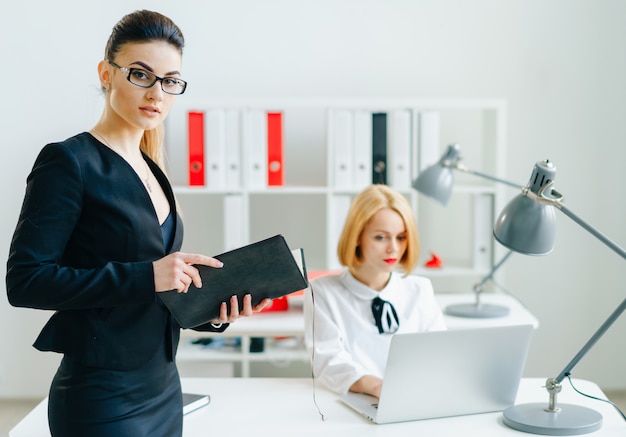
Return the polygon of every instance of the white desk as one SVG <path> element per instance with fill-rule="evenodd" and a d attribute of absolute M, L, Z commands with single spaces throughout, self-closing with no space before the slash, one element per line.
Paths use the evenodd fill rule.
<path fill-rule="evenodd" d="M 482 293 L 481 298 L 481 304 L 490 304 L 503 306 L 509 308 L 510 312 L 506 316 L 494 318 L 471 318 L 451 316 L 444 313 L 444 317 L 446 324 L 449 329 L 460 329 L 523 324 L 531 324 L 537 329 L 540 323 L 533 314 L 516 299 L 510 295 L 498 293 Z M 471 304 L 475 302 L 475 297 L 474 293 L 438 293 L 434 296 L 443 312 L 448 305 L 455 304 Z"/>
<path fill-rule="evenodd" d="M 315 397 L 326 421 L 322 421 L 314 402 L 313 382 L 307 378 L 183 378 L 182 383 L 184 391 L 211 394 L 211 404 L 187 415 L 184 419 L 184 437 L 196 437 L 211 435 L 238 436 L 261 436 L 283 437 L 304 436 L 345 437 L 357 435 L 361 437 L 378 436 L 469 436 L 494 437 L 513 436 L 522 437 L 530 435 L 507 428 L 502 422 L 502 416 L 500 412 L 382 425 L 374 425 L 342 404 L 334 394 L 319 387 L 315 390 Z M 587 436 L 626 436 L 626 424 L 612 406 L 603 402 L 591 400 L 576 393 L 565 383 L 558 402 L 587 406 L 601 413 L 604 417 L 602 428 Z M 47 403 L 45 399 L 9 433 L 10 437 L 42 437 L 49 436 L 47 425 Z M 545 378 L 526 378 L 521 381 L 516 403 L 537 402 L 547 402 L 547 395 L 543 386 Z M 606 398 L 596 384 L 582 380 L 575 380 L 576 387 L 584 392 L 602 398 Z"/>

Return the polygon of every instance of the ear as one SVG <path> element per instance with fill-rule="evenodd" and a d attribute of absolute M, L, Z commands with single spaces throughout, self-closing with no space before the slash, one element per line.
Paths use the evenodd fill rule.
<path fill-rule="evenodd" d="M 102 87 L 106 89 L 109 85 L 111 81 L 111 75 L 109 67 L 110 67 L 109 63 L 103 60 L 98 63 L 98 74 L 100 82 Z"/>

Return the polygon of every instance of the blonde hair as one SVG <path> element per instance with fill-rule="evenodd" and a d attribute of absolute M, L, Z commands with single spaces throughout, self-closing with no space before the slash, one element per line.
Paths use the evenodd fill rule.
<path fill-rule="evenodd" d="M 165 163 L 163 147 L 164 129 L 162 124 L 151 130 L 145 130 L 140 142 L 140 149 L 158 165 L 165 172 Z"/>
<path fill-rule="evenodd" d="M 404 196 L 386 185 L 375 184 L 367 187 L 355 197 L 350 207 L 337 247 L 337 253 L 340 264 L 347 267 L 351 270 L 361 265 L 363 261 L 358 245 L 359 239 L 368 221 L 381 209 L 388 208 L 398 213 L 404 222 L 407 236 L 407 247 L 399 263 L 405 275 L 409 275 L 419 260 L 419 238 L 415 219 L 410 204 Z"/>

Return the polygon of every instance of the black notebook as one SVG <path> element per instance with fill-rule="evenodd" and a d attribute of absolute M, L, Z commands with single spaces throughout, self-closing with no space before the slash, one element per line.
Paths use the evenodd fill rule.
<path fill-rule="evenodd" d="M 308 284 L 303 249 L 290 250 L 282 234 L 214 256 L 225 264 L 221 269 L 199 265 L 194 266 L 199 269 L 202 280 L 202 288 L 198 289 L 192 284 L 187 293 L 179 293 L 171 291 L 158 294 L 182 328 L 192 328 L 206 323 L 219 317 L 219 310 L 222 302 L 229 304 L 231 296 L 237 295 L 241 307 L 245 294 L 251 294 L 253 307 L 266 298 L 277 298 L 305 288 Z"/>

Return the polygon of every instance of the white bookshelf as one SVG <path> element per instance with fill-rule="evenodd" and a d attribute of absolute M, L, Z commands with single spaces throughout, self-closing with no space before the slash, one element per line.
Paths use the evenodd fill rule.
<path fill-rule="evenodd" d="M 181 331 L 181 337 L 177 360 L 186 363 L 236 363 L 239 368 L 231 370 L 232 375 L 244 377 L 257 376 L 252 374 L 254 363 L 274 364 L 279 370 L 293 364 L 300 368 L 305 370 L 305 374 L 310 374 L 308 362 L 309 358 L 304 348 L 303 340 L 304 326 L 301 303 L 293 306 L 287 311 L 259 313 L 249 318 L 243 318 L 234 323 L 224 333 L 208 333 L 185 330 Z M 230 339 L 225 341 L 228 346 L 217 348 L 193 344 L 194 340 L 201 337 L 212 339 Z M 265 339 L 263 351 L 251 352 L 250 345 L 254 337 Z M 239 342 L 233 345 L 232 338 L 237 338 Z"/>
<path fill-rule="evenodd" d="M 451 143 L 460 143 L 463 164 L 472 169 L 507 180 L 504 170 L 506 143 L 506 102 L 498 99 L 319 99 L 220 100 L 201 102 L 191 102 L 180 99 L 170 115 L 166 129 L 166 146 L 169 175 L 174 184 L 185 226 L 184 251 L 215 255 L 230 249 L 238 241 L 245 244 L 281 233 L 292 248 L 303 247 L 308 271 L 338 269 L 335 253 L 337 238 L 343 224 L 343 212 L 351 200 L 364 186 L 335 186 L 335 114 L 341 111 L 376 113 L 381 112 L 408 111 L 410 115 L 410 153 L 407 164 L 413 180 L 428 160 L 437 160 Z M 437 292 L 471 293 L 473 287 L 506 252 L 494 243 L 491 231 L 496 214 L 503 208 L 507 187 L 473 175 L 455 172 L 455 187 L 450 201 L 445 208 L 408 187 L 399 189 L 411 203 L 416 216 L 421 246 L 420 266 L 414 273 L 430 277 Z M 238 187 L 187 187 L 187 146 L 186 115 L 189 110 L 237 110 L 243 115 L 249 111 L 279 111 L 283 113 L 284 185 L 279 187 L 250 186 L 249 179 L 243 173 Z M 433 251 L 445 262 L 442 269 L 428 269 L 422 266 Z M 436 132 L 429 132 L 426 120 L 433 115 L 437 122 Z M 237 201 L 237 214 L 231 213 L 226 206 L 228 199 Z M 247 141 L 246 124 L 242 122 L 240 139 Z M 242 147 L 242 161 L 246 160 L 245 143 Z"/>
<path fill-rule="evenodd" d="M 341 228 L 343 219 L 334 212 L 333 202 L 342 196 L 353 198 L 364 186 L 337 188 L 333 186 L 333 150 L 331 114 L 339 110 L 378 112 L 390 112 L 401 109 L 408 110 L 412 113 L 410 170 L 413 179 L 421 166 L 420 157 L 439 158 L 450 143 L 460 143 L 464 164 L 473 169 L 504 179 L 506 112 L 506 103 L 502 100 L 460 99 L 377 99 L 373 100 L 309 99 L 295 100 L 227 100 L 188 104 L 175 109 L 166 128 L 170 176 L 175 185 L 175 191 L 181 204 L 186 230 L 184 249 L 215 255 L 228 249 L 225 239 L 227 226 L 235 219 L 239 224 L 238 232 L 246 244 L 279 232 L 283 234 L 291 246 L 304 248 L 310 270 L 326 270 L 338 267 L 334 258 L 336 236 L 330 232 Z M 237 188 L 187 187 L 187 153 L 185 116 L 188 110 L 211 110 L 216 108 L 237 109 L 243 114 L 250 109 L 280 111 L 284 114 L 284 152 L 285 184 L 280 187 L 249 187 L 244 174 Z M 433 251 L 444 259 L 444 269 L 426 273 L 433 276 L 442 276 L 449 272 L 457 276 L 463 272 L 470 276 L 485 274 L 497 255 L 490 233 L 495 214 L 501 209 L 503 186 L 476 176 L 456 172 L 454 193 L 448 206 L 444 208 L 409 188 L 399 189 L 413 205 L 422 242 L 422 261 Z M 440 129 L 437 144 L 420 145 L 420 113 L 438 113 Z M 240 217 L 232 217 L 225 208 L 224 199 L 228 196 L 238 196 L 242 205 Z"/>

